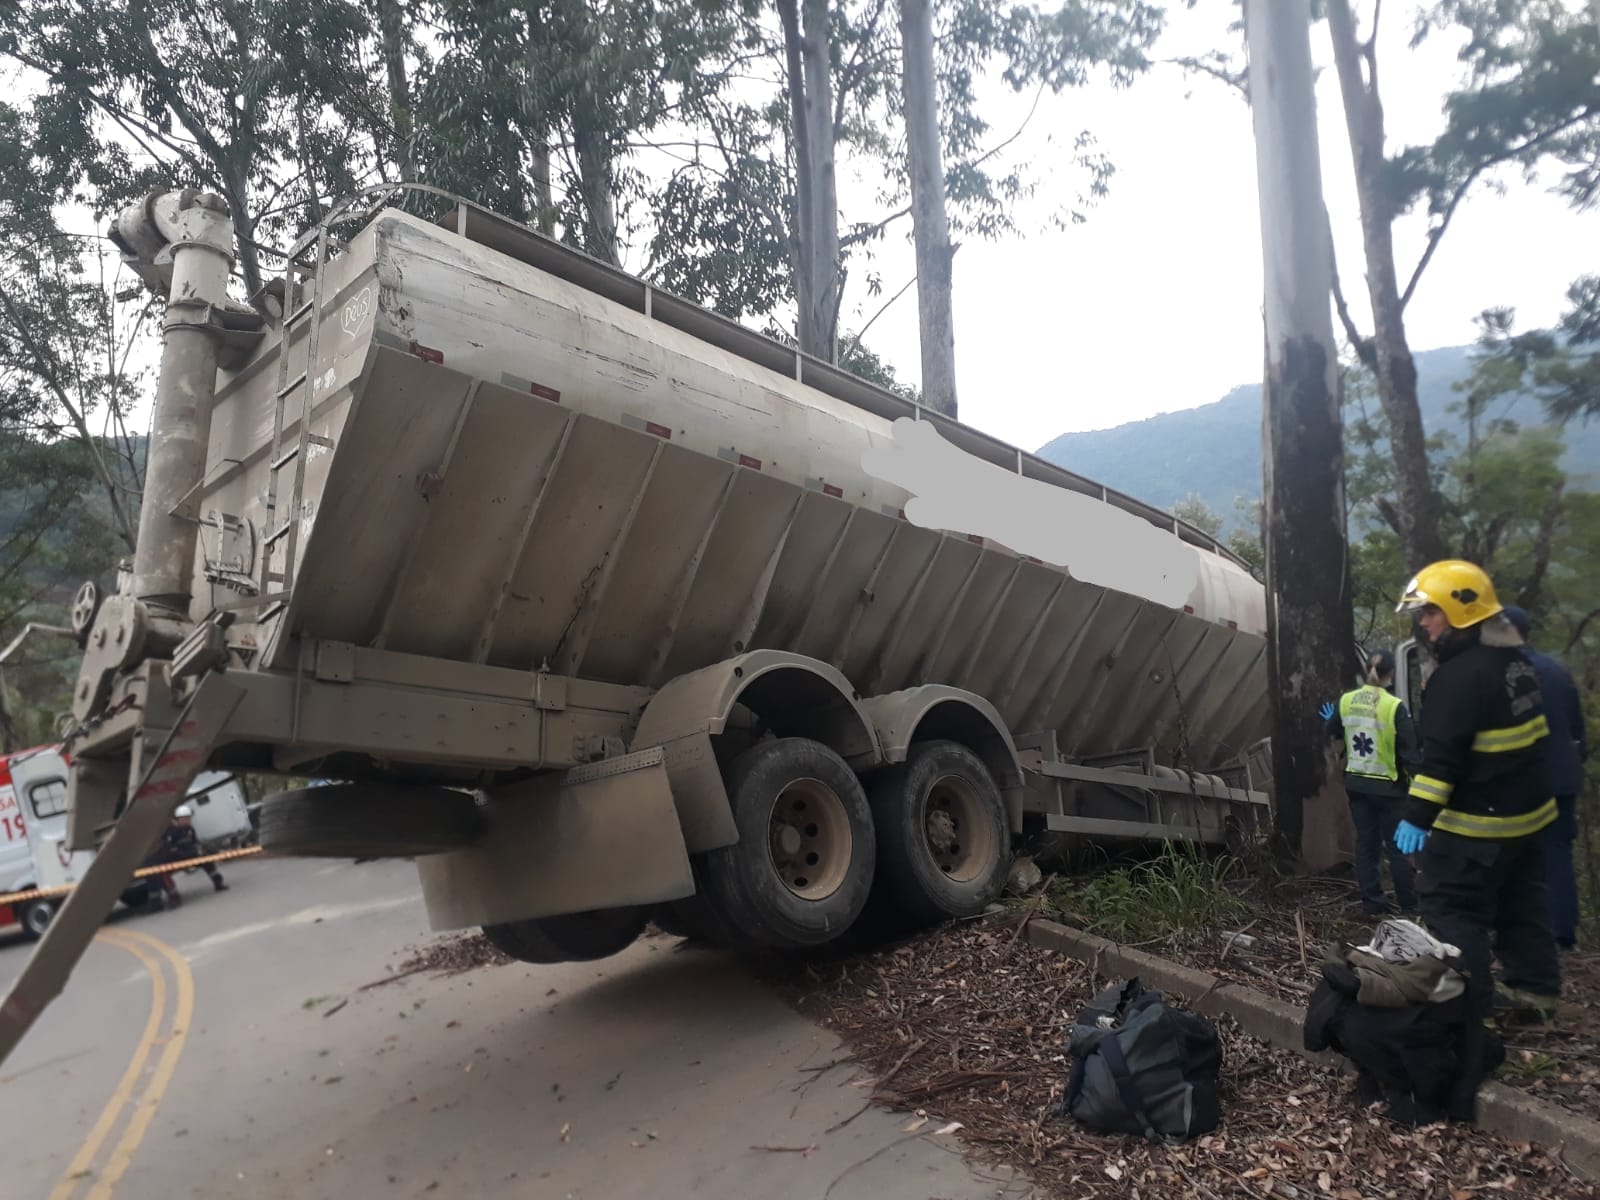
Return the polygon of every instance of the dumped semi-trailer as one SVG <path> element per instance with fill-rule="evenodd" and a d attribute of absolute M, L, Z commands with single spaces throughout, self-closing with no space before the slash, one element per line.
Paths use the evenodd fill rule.
<path fill-rule="evenodd" d="M 484 927 L 503 948 L 532 962 L 598 957 L 629 943 L 649 920 L 741 946 L 814 946 L 846 934 L 868 908 L 904 920 L 973 913 L 994 899 L 1024 831 L 1214 842 L 1251 835 L 1266 803 L 1253 767 L 1265 729 L 1264 592 L 1238 561 L 1201 531 L 686 302 L 462 200 L 432 222 L 394 207 L 343 208 L 293 246 L 283 277 L 247 307 L 225 294 L 233 247 L 222 201 L 189 191 L 154 195 L 116 223 L 126 260 L 168 304 L 139 543 L 104 600 L 86 586 L 72 617 L 85 652 L 72 715 L 69 847 L 101 849 L 91 873 L 59 915 L 3 1013 L 6 1050 L 67 974 L 88 935 L 199 769 L 292 773 L 337 782 L 276 796 L 260 816 L 263 845 L 295 855 L 413 856 L 434 928 Z"/>

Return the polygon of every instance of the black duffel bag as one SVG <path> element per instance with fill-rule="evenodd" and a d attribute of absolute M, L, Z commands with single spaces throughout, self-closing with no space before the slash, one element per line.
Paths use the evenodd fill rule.
<path fill-rule="evenodd" d="M 1167 1007 L 1160 992 L 1147 989 L 1136 978 L 1101 992 L 1080 1015 L 1067 1047 L 1073 1064 L 1061 1110 L 1092 1131 L 1143 1135 L 1153 1141 L 1177 1142 L 1214 1130 L 1220 1122 L 1218 1083 L 1222 1060 L 1222 1043 L 1214 1027 L 1199 1015 Z"/>

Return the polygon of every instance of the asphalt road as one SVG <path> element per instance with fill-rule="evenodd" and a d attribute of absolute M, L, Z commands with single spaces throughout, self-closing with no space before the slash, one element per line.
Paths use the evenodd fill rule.
<path fill-rule="evenodd" d="M 443 979 L 423 973 L 362 991 L 431 938 L 410 865 L 248 861 L 224 866 L 231 890 L 217 895 L 199 873 L 180 879 L 189 902 L 175 912 L 120 916 L 103 929 L 63 994 L 0 1071 L 0 1194 L 11 1200 L 88 1200 L 427 1197 L 762 1200 L 958 1200 L 1031 1194 L 1024 1184 L 965 1160 L 957 1134 L 938 1135 L 936 1122 L 908 1134 L 906 1115 L 862 1108 L 866 1091 L 848 1063 L 817 1071 L 842 1055 L 838 1040 L 796 1015 L 728 958 L 655 936 L 600 964 L 490 967 Z M 8 987 L 30 952 L 19 936 L 0 932 L 0 988 Z"/>

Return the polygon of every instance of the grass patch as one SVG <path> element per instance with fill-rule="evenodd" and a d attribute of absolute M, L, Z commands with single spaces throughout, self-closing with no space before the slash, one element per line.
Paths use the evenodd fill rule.
<path fill-rule="evenodd" d="M 1525 1049 L 1518 1051 L 1512 1051 L 1496 1073 L 1500 1077 L 1516 1082 L 1551 1081 L 1561 1079 L 1563 1072 L 1560 1062 L 1548 1054 Z"/>
<path fill-rule="evenodd" d="M 1091 931 L 1121 942 L 1158 940 L 1172 933 L 1233 927 L 1249 910 L 1241 894 L 1248 874 L 1239 860 L 1226 856 L 1213 856 L 1189 842 L 1168 842 L 1154 859 L 1108 871 L 1089 880 L 1064 884 L 1052 897 L 1060 907 L 1082 917 Z"/>

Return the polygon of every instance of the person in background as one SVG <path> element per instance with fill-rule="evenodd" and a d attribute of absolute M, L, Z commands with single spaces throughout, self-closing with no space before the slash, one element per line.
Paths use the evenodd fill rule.
<path fill-rule="evenodd" d="M 176 809 L 173 820 L 149 861 L 148 865 L 163 865 L 201 857 L 203 852 L 192 824 L 193 809 L 185 803 Z M 157 876 L 166 905 L 172 907 L 182 906 L 182 898 L 177 888 L 173 873 L 168 872 Z M 227 890 L 227 885 L 215 863 L 204 863 L 202 868 L 210 879 L 216 891 Z"/>
<path fill-rule="evenodd" d="M 1364 912 L 1375 915 L 1394 912 L 1383 891 L 1379 861 L 1386 848 L 1398 907 L 1402 913 L 1416 913 L 1418 903 L 1412 866 L 1391 840 L 1399 819 L 1399 807 L 1406 794 L 1406 778 L 1416 767 L 1419 754 L 1413 723 L 1405 705 L 1390 692 L 1395 676 L 1394 658 L 1382 649 L 1368 656 L 1364 685 L 1343 695 L 1336 706 L 1326 703 L 1321 711 L 1329 738 L 1343 742 L 1346 754 L 1344 782 L 1357 835 L 1355 873 Z"/>
<path fill-rule="evenodd" d="M 1579 691 L 1568 668 L 1561 661 L 1533 647 L 1530 637 L 1531 621 L 1525 609 L 1507 605 L 1505 614 L 1527 643 L 1523 651 L 1535 670 L 1548 724 L 1546 763 L 1550 789 L 1554 792 L 1558 810 L 1557 820 L 1546 830 L 1544 842 L 1546 885 L 1553 934 L 1561 950 L 1575 949 L 1578 920 L 1578 900 L 1573 854 L 1576 831 L 1576 802 L 1584 783 L 1584 765 L 1587 756 L 1586 731 Z"/>
<path fill-rule="evenodd" d="M 1407 585 L 1396 611 L 1414 613 L 1420 637 L 1427 637 L 1439 664 L 1430 681 L 1421 714 L 1421 755 L 1393 841 L 1403 854 L 1420 854 L 1422 915 L 1432 935 L 1460 949 L 1474 1015 L 1489 1019 L 1497 1001 L 1491 961 L 1497 952 L 1503 968 L 1503 1001 L 1510 1015 L 1549 1019 L 1559 1006 L 1560 966 L 1545 896 L 1542 832 L 1556 820 L 1557 806 L 1547 783 L 1544 742 L 1549 734 L 1537 678 L 1518 631 L 1504 615 L 1488 574 L 1470 561 L 1446 560 L 1425 566 Z"/>

